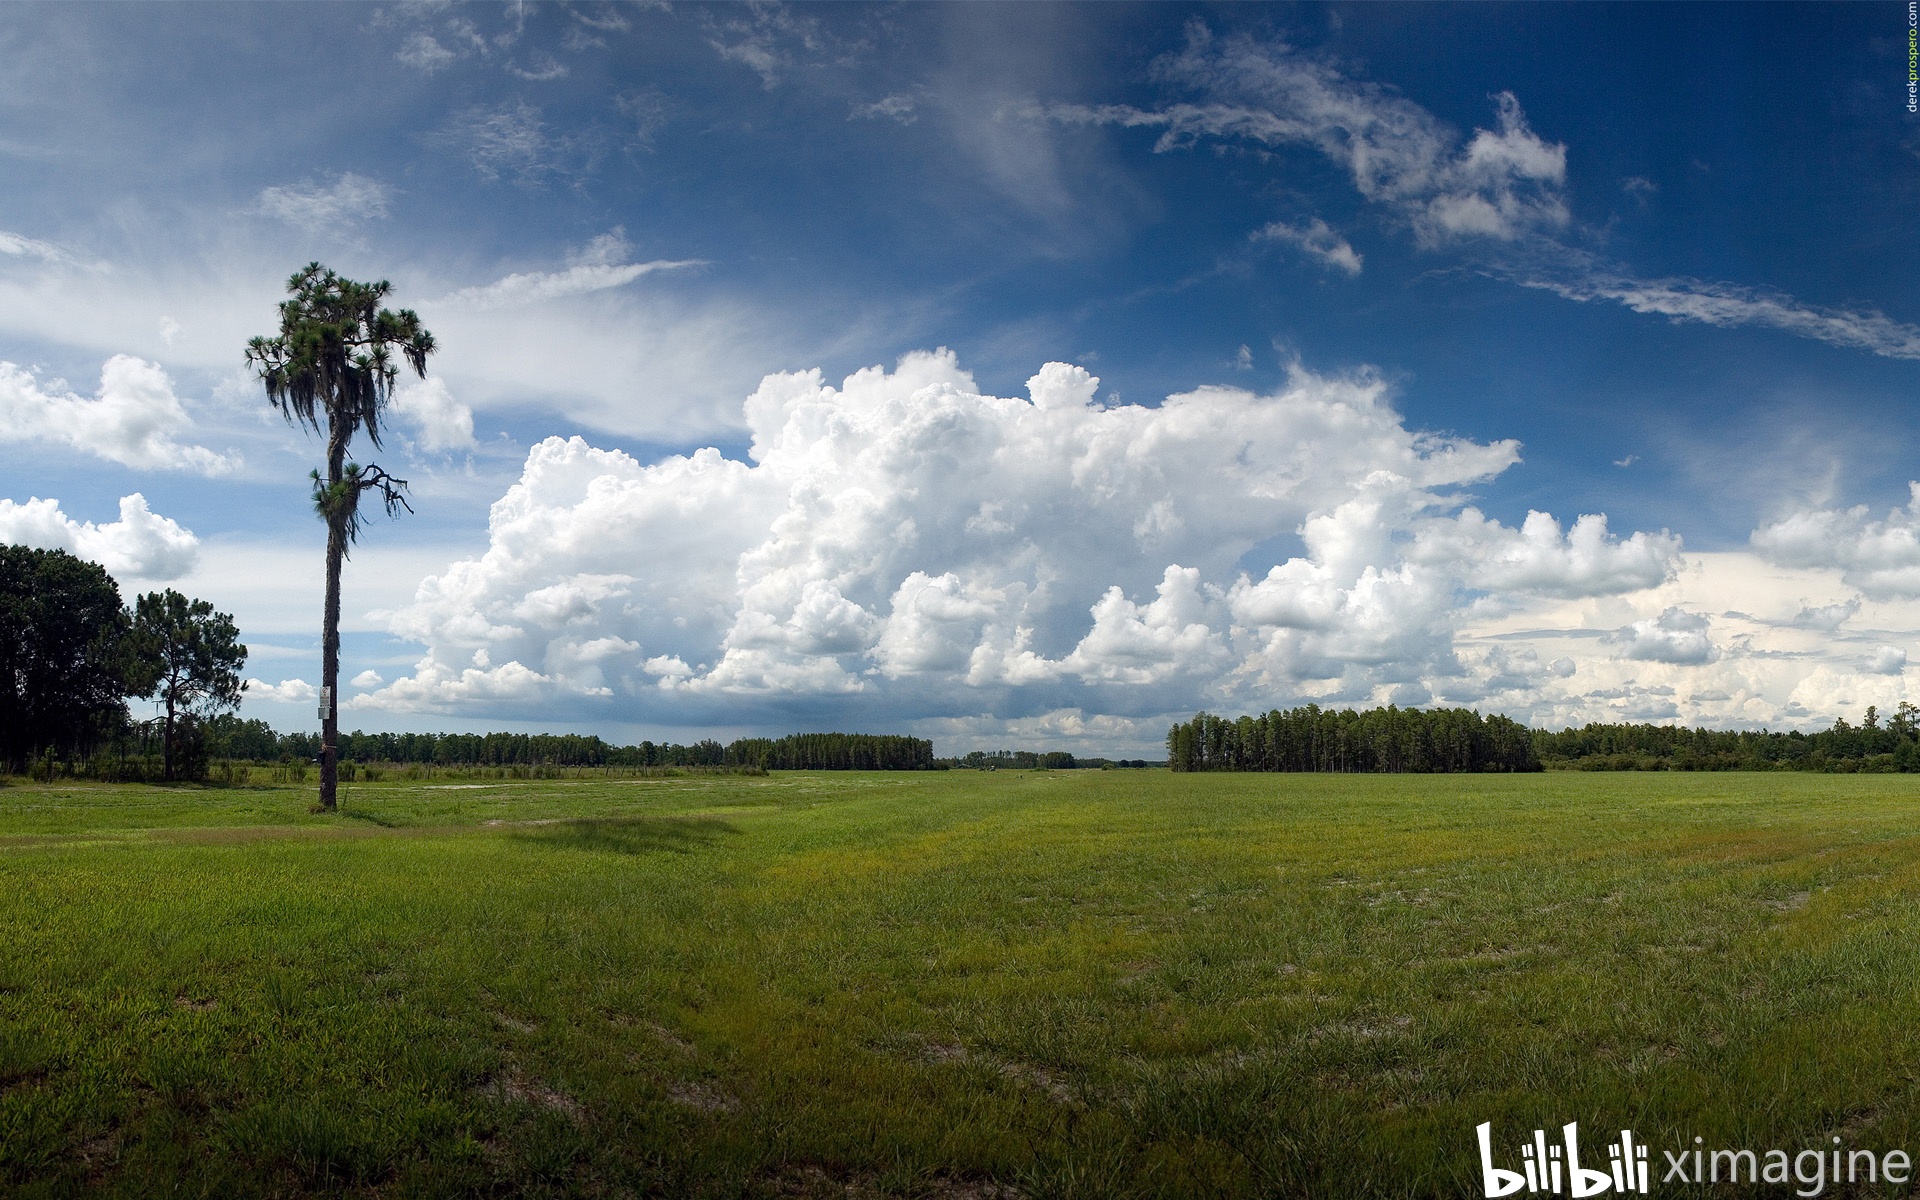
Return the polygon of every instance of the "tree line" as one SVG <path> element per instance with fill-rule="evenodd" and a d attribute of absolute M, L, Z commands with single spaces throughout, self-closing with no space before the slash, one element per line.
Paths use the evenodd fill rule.
<path fill-rule="evenodd" d="M 171 589 L 139 596 L 131 609 L 123 607 L 118 585 L 102 566 L 60 551 L 0 545 L 0 767 L 19 773 L 43 757 L 83 758 L 146 736 L 147 725 L 157 726 L 164 778 L 174 779 L 203 769 L 206 721 L 237 706 L 245 686 L 238 675 L 248 655 L 231 617 Z M 127 701 L 134 698 L 153 698 L 162 714 L 151 724 L 134 721 Z"/>
<path fill-rule="evenodd" d="M 1141 759 L 1111 759 L 1104 757 L 1077 756 L 1065 751 L 1001 750 L 991 752 L 976 750 L 964 755 L 938 761 L 953 769 L 989 770 L 1136 769 L 1166 765 Z"/>
<path fill-rule="evenodd" d="M 1541 770 L 1530 729 L 1505 717 L 1456 708 L 1416 709 L 1391 706 L 1358 712 L 1351 709 L 1331 710 L 1312 705 L 1231 719 L 1204 712 L 1171 728 L 1167 740 L 1169 767 L 1174 771 L 1336 772 L 1343 773 L 1406 772 L 1414 773 L 1525 772 Z"/>
<path fill-rule="evenodd" d="M 789 770 L 935 770 L 931 741 L 906 736 L 834 733 L 796 734 L 777 739 L 743 738 L 724 745 L 711 737 L 688 745 L 642 741 L 635 745 L 614 745 L 595 735 L 507 733 L 397 733 L 352 731 L 336 734 L 338 761 L 362 764 L 386 763 L 448 766 L 681 767 L 752 767 Z M 262 720 L 226 717 L 214 724 L 211 738 L 220 757 L 257 763 L 314 761 L 323 753 L 322 735 L 308 732 L 279 733 Z"/>
<path fill-rule="evenodd" d="M 1646 724 L 1594 724 L 1554 732 L 1542 730 L 1533 732 L 1534 751 L 1547 767 L 1588 770 L 1794 770 L 1847 772 L 1920 772 L 1920 708 L 1903 701 L 1885 721 L 1877 706 L 1868 706 L 1859 725 L 1839 717 L 1831 728 L 1810 733 L 1795 731 L 1727 731 Z"/>

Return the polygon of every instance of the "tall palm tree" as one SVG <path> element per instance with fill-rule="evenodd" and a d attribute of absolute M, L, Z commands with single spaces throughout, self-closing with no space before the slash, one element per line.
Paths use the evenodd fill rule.
<path fill-rule="evenodd" d="M 340 581 L 342 564 L 363 523 L 359 507 L 362 494 L 377 491 L 389 516 L 411 508 L 405 497 L 406 482 L 371 464 L 363 466 L 347 460 L 350 441 L 363 428 L 376 448 L 381 444 L 380 418 L 398 376 L 395 349 L 421 378 L 436 343 L 412 310 L 393 311 L 379 307 L 390 291 L 390 283 L 361 284 L 341 277 L 315 262 L 289 279 L 290 299 L 280 304 L 280 333 L 273 338 L 255 337 L 247 344 L 246 359 L 263 383 L 270 403 L 291 422 L 327 436 L 327 470 L 311 472 L 313 504 L 328 530 L 323 639 L 323 725 L 320 803 L 329 812 L 336 807 Z"/>

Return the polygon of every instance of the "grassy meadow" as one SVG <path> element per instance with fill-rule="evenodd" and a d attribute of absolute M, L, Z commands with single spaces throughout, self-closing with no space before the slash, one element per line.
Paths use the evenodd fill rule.
<path fill-rule="evenodd" d="M 338 816 L 310 814 L 311 787 L 173 788 L 16 782 L 0 789 L 0 1192 L 10 1196 L 898 1196 L 902 1197 L 1479 1196 L 1474 1124 L 1491 1119 L 1504 1149 L 1537 1125 L 1636 1130 L 1658 1145 L 1819 1146 L 1920 1150 L 1920 777 L 1786 774 L 1588 774 L 1341 777 L 1075 771 L 348 784 Z"/>

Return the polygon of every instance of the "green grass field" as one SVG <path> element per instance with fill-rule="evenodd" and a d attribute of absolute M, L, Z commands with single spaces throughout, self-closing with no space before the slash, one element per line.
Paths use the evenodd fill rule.
<path fill-rule="evenodd" d="M 310 815 L 311 788 L 178 789 L 21 783 L 0 789 L 0 1185 L 8 1196 L 535 1195 L 1058 1197 L 1480 1195 L 1473 1125 L 1491 1119 L 1509 1144 L 1536 1126 L 1631 1127 L 1658 1144 L 1920 1147 L 1920 778 L 1822 775 L 1247 776 L 1087 771 L 350 785 L 339 816 Z"/>

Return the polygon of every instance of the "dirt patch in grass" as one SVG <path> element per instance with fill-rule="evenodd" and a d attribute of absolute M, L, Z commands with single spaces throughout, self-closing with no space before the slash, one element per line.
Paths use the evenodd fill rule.
<path fill-rule="evenodd" d="M 793 1200 L 875 1200 L 888 1195 L 910 1196 L 922 1200 L 1024 1200 L 1025 1193 L 1010 1185 L 995 1180 L 941 1173 L 886 1187 L 876 1172 L 845 1167 L 830 1167 L 815 1163 L 788 1163 L 766 1174 L 760 1181 L 759 1194 Z"/>
<path fill-rule="evenodd" d="M 491 1092 L 504 1103 L 528 1105 L 559 1114 L 577 1122 L 585 1115 L 582 1105 L 572 1096 L 539 1080 L 528 1077 L 515 1068 L 511 1068 L 492 1081 Z"/>
<path fill-rule="evenodd" d="M 739 1109 L 741 1101 L 709 1080 L 677 1081 L 667 1087 L 668 1097 L 676 1104 L 703 1112 L 733 1112 Z"/>

